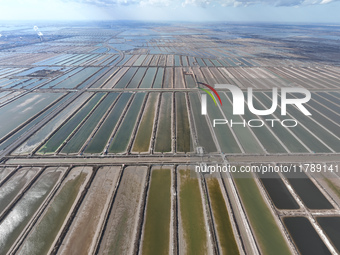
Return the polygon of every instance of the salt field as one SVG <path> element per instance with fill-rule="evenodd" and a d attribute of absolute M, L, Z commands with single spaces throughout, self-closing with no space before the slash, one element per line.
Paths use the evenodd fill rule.
<path fill-rule="evenodd" d="M 30 26 L 0 25 L 0 75 L 0 254 L 211 254 L 319 254 L 339 254 L 340 182 L 339 162 L 340 146 L 340 73 L 338 53 L 339 28 L 325 25 L 307 25 L 215 23 L 151 23 L 122 21 L 104 22 L 44 24 L 44 38 L 40 39 Z M 312 115 L 305 115 L 299 104 L 283 103 L 285 98 L 298 100 L 305 95 L 292 91 L 295 87 L 311 93 L 311 99 L 300 104 Z M 224 88 L 215 84 L 228 84 L 234 87 Z M 269 172 L 269 168 L 282 170 Z"/>

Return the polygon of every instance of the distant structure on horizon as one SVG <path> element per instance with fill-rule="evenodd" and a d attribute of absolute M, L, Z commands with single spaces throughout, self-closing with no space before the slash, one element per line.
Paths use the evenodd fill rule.
<path fill-rule="evenodd" d="M 36 26 L 33 27 L 33 28 L 37 33 L 37 34 L 41 41 L 43 41 L 43 33 L 38 30 L 40 29 Z"/>

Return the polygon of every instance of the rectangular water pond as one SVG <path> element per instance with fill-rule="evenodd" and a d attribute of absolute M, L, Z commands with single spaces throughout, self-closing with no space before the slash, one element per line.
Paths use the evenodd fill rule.
<path fill-rule="evenodd" d="M 189 93 L 191 108 L 195 123 L 199 146 L 203 147 L 204 151 L 208 153 L 212 152 L 216 152 L 217 150 L 212 134 L 210 131 L 209 125 L 204 115 L 201 115 L 201 103 L 200 101 L 197 93 Z"/>
<path fill-rule="evenodd" d="M 330 255 L 330 252 L 324 243 L 311 224 L 307 218 L 303 217 L 287 217 L 283 219 L 285 225 L 293 239 L 293 240 L 299 251 L 303 255 Z"/>
<path fill-rule="evenodd" d="M 260 179 L 263 185 L 274 204 L 276 208 L 281 209 L 299 209 L 299 205 L 291 194 L 278 174 L 273 172 L 274 173 L 267 173 L 263 175 L 262 174 Z"/>
<path fill-rule="evenodd" d="M 179 221 L 179 246 L 180 254 L 194 255 L 209 254 L 208 238 L 206 226 L 205 224 L 204 209 L 202 201 L 199 178 L 192 176 L 191 169 L 181 169 L 178 172 L 179 198 L 179 212 L 180 216 Z"/>
<path fill-rule="evenodd" d="M 305 205 L 310 209 L 333 209 L 332 205 L 321 192 L 314 184 L 306 174 L 302 172 L 298 172 L 294 173 L 284 173 L 285 176 L 288 180 L 297 194 L 302 200 Z"/>
<path fill-rule="evenodd" d="M 0 120 L 8 120 L 0 122 L 0 138 L 1 138 L 22 124 L 41 111 L 49 105 L 65 93 L 29 93 L 15 100 L 0 108 Z"/>
<path fill-rule="evenodd" d="M 317 221 L 333 244 L 339 253 L 340 253 L 340 233 L 339 235 L 340 227 L 340 217 L 319 217 L 318 216 Z"/>
<path fill-rule="evenodd" d="M 145 76 L 144 76 L 142 81 L 139 87 L 140 88 L 151 88 L 152 86 L 155 74 L 156 74 L 157 68 L 153 67 L 150 67 L 145 74 Z M 159 84 L 159 81 L 158 82 Z"/>
<path fill-rule="evenodd" d="M 148 198 L 146 210 L 146 214 L 143 233 L 142 254 L 152 255 L 165 254 L 169 254 L 170 228 L 171 200 L 171 169 L 152 169 L 150 188 L 148 194 Z"/>
<path fill-rule="evenodd" d="M 158 93 L 150 93 L 146 104 L 142 118 L 139 125 L 137 133 L 132 150 L 134 152 L 147 152 L 149 149 L 150 141 L 153 129 L 154 119 L 157 105 Z"/>
<path fill-rule="evenodd" d="M 190 125 L 189 121 L 185 94 L 180 92 L 175 93 L 176 111 L 176 141 L 177 146 L 176 150 L 180 152 L 190 152 L 191 148 L 191 140 Z"/>
<path fill-rule="evenodd" d="M 237 245 L 233 231 L 232 225 L 230 221 L 230 217 L 225 202 L 219 183 L 217 179 L 213 177 L 214 178 L 208 178 L 206 179 L 209 196 L 212 209 L 213 213 L 214 222 L 216 226 L 219 243 L 222 254 L 231 254 L 235 255 L 239 254 L 238 246 Z"/>
<path fill-rule="evenodd" d="M 172 113 L 171 115 L 172 107 L 172 102 L 173 94 L 168 92 L 166 93 L 162 93 L 161 96 L 161 104 L 159 112 L 158 127 L 156 136 L 155 149 L 156 152 L 170 152 L 171 150 L 172 139 L 170 138 L 172 137 L 171 133 Z"/>

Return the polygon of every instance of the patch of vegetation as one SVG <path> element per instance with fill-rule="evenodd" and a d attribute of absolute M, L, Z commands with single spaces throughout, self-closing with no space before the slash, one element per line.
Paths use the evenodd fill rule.
<path fill-rule="evenodd" d="M 151 255 L 168 254 L 169 250 L 170 232 L 170 224 L 171 202 L 171 169 L 158 169 L 152 171 L 150 190 L 149 190 L 146 215 L 143 244 L 143 254 Z"/>
<path fill-rule="evenodd" d="M 209 194 L 211 204 L 213 212 L 214 219 L 217 229 L 219 239 L 221 248 L 223 254 L 230 254 L 234 255 L 239 254 L 238 247 L 233 233 L 232 226 L 230 220 L 228 211 L 217 179 L 215 178 L 207 178 L 207 183 Z"/>
<path fill-rule="evenodd" d="M 192 255 L 207 254 L 207 234 L 206 232 L 204 215 L 200 189 L 199 186 L 199 178 L 192 178 L 190 175 L 190 170 L 179 170 L 180 180 L 180 209 L 182 224 L 185 240 L 186 246 L 185 244 L 186 250 L 185 254 Z"/>

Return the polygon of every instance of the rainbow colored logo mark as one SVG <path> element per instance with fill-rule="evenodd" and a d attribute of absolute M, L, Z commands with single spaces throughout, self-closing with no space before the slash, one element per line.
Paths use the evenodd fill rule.
<path fill-rule="evenodd" d="M 202 94 L 201 97 L 201 113 L 202 115 L 206 115 L 207 113 L 207 98 L 206 94 Z M 217 97 L 222 107 L 222 102 L 220 97 L 216 90 L 211 86 L 207 84 L 201 82 L 197 82 L 197 83 L 202 85 L 210 89 Z M 207 89 L 198 87 L 201 90 L 207 93 L 213 100 L 215 104 L 215 106 L 217 106 L 217 102 L 214 95 L 208 90 Z"/>
<path fill-rule="evenodd" d="M 201 82 L 197 82 L 197 83 L 207 87 L 208 88 L 216 95 L 219 100 L 219 101 L 222 107 L 222 102 L 220 97 L 216 90 L 211 86 L 207 84 Z M 203 88 L 197 87 L 201 90 L 207 93 L 213 100 L 215 104 L 216 106 L 217 104 L 217 102 L 214 96 L 209 90 Z"/>

